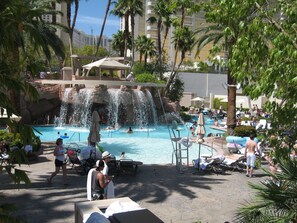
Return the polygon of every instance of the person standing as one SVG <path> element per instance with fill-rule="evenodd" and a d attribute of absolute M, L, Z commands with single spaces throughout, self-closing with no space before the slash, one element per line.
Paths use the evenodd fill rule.
<path fill-rule="evenodd" d="M 251 177 L 253 176 L 253 170 L 255 166 L 256 157 L 255 153 L 258 152 L 260 154 L 258 150 L 258 148 L 257 144 L 254 140 L 255 137 L 253 133 L 252 135 L 251 133 L 250 140 L 247 141 L 245 149 L 245 153 L 244 157 L 246 158 L 247 162 L 246 172 L 246 176 Z"/>
<path fill-rule="evenodd" d="M 65 155 L 66 151 L 63 146 L 63 139 L 59 138 L 56 141 L 56 146 L 54 150 L 55 162 L 55 173 L 54 171 L 51 175 L 47 180 L 50 185 L 52 183 L 52 179 L 58 174 L 62 166 L 63 176 L 63 180 L 64 186 L 68 186 L 67 181 L 67 175 L 66 162 Z"/>

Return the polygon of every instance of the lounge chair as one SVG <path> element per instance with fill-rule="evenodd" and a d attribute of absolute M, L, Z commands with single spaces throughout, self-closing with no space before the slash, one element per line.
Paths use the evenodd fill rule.
<path fill-rule="evenodd" d="M 267 127 L 267 120 L 265 119 L 260 119 L 258 124 L 256 126 L 256 130 L 262 129 L 266 129 Z"/>
<path fill-rule="evenodd" d="M 8 163 L 9 159 L 9 155 L 5 153 L 0 153 L 0 163 L 1 165 L 6 164 Z"/>
<path fill-rule="evenodd" d="M 243 147 L 243 146 L 237 143 L 236 144 L 233 140 L 233 143 L 227 143 L 227 148 L 230 154 L 231 153 L 240 153 L 240 151 Z"/>
<path fill-rule="evenodd" d="M 138 166 L 143 164 L 142 162 L 138 161 L 134 161 L 131 159 L 121 159 L 117 161 L 118 170 L 118 174 L 126 173 L 130 173 L 131 174 L 136 175 L 136 174 L 138 170 Z"/>

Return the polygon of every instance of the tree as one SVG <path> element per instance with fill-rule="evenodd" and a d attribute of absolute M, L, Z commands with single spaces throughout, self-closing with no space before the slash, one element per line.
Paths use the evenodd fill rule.
<path fill-rule="evenodd" d="M 297 160 L 289 157 L 288 154 L 284 155 L 280 158 L 281 157 L 277 158 L 278 167 L 281 171 L 274 174 L 268 171 L 265 172 L 270 176 L 270 180 L 265 181 L 260 184 L 249 183 L 250 187 L 255 190 L 256 194 L 256 199 L 243 206 L 238 209 L 236 217 L 235 222 L 253 222 L 257 223 L 276 222 L 288 222 L 297 223 L 297 196 L 296 192 L 297 188 Z"/>
<path fill-rule="evenodd" d="M 112 11 L 112 13 L 121 17 L 124 17 L 125 25 L 125 32 L 124 30 L 125 38 L 125 50 L 129 49 L 128 48 L 129 28 L 129 19 L 130 17 L 131 33 L 131 52 L 132 50 L 131 58 L 132 64 L 133 66 L 134 58 L 134 38 L 135 20 L 135 16 L 139 15 L 140 16 L 144 15 L 143 14 L 143 1 L 141 0 L 119 0 L 115 7 Z M 126 51 L 125 53 L 125 58 L 126 56 Z"/>
<path fill-rule="evenodd" d="M 135 42 L 137 52 L 138 50 L 140 54 L 140 64 L 142 61 L 142 57 L 144 54 L 145 60 L 144 58 L 145 63 L 145 67 L 147 63 L 147 59 L 149 55 L 150 57 L 154 56 L 156 54 L 156 50 L 155 43 L 152 39 L 148 38 L 144 35 L 142 36 L 138 36 L 138 37 Z"/>
<path fill-rule="evenodd" d="M 103 22 L 101 29 L 100 35 L 98 40 L 97 45 L 95 56 L 95 57 L 97 56 L 100 45 L 102 38 L 105 26 L 106 21 L 109 11 L 111 3 L 111 0 L 108 0 L 108 2 L 106 8 L 105 14 Z"/>
<path fill-rule="evenodd" d="M 169 78 L 167 82 L 165 90 L 165 94 L 169 93 L 170 88 L 173 83 L 177 73 L 177 71 L 183 62 L 187 51 L 191 51 L 194 46 L 195 41 L 195 37 L 194 32 L 187 27 L 181 27 L 177 26 L 173 33 L 173 42 L 176 53 L 175 52 L 174 64 Z M 176 63 L 178 54 L 180 51 L 181 55 L 180 61 L 176 69 L 175 67 Z"/>
<path fill-rule="evenodd" d="M 113 50 L 118 52 L 121 57 L 124 57 L 125 55 L 125 41 L 124 32 L 119 30 L 117 34 L 113 34 L 112 37 L 113 37 L 112 40 L 111 45 Z"/>
<path fill-rule="evenodd" d="M 228 67 L 227 74 L 227 81 L 228 87 L 227 91 L 228 97 L 227 126 L 228 135 L 233 134 L 233 131 L 236 126 L 236 89 L 237 83 L 235 75 L 234 66 L 232 66 L 232 58 L 234 54 L 234 47 L 240 35 L 241 24 L 248 24 L 256 15 L 257 10 L 254 4 L 250 1 L 239 2 L 235 0 L 226 1 L 222 0 L 213 0 L 205 4 L 204 3 L 205 19 L 210 25 L 201 29 L 197 30 L 197 34 L 204 33 L 197 41 L 197 46 L 198 52 L 205 46 L 210 43 L 213 43 L 213 53 L 225 52 L 228 59 L 227 66 Z"/>
<path fill-rule="evenodd" d="M 264 95 L 269 98 L 272 97 L 276 100 L 266 102 L 264 109 L 271 113 L 272 129 L 267 132 L 267 139 L 272 149 L 270 152 L 281 171 L 274 173 L 266 171 L 270 179 L 260 184 L 249 184 L 256 191 L 256 198 L 251 202 L 241 207 L 238 211 L 235 222 L 297 222 L 297 199 L 296 194 L 297 186 L 297 161 L 289 155 L 294 151 L 296 152 L 296 116 L 297 112 L 296 103 L 297 99 L 296 86 L 296 74 L 297 66 L 296 62 L 297 54 L 296 30 L 297 12 L 297 1 L 274 1 L 272 5 L 265 1 L 250 0 L 249 2 L 257 12 L 256 16 L 251 16 L 249 21 L 239 21 L 238 37 L 235 42 L 232 53 L 229 58 L 229 67 L 238 81 L 242 83 L 244 93 L 252 98 L 257 98 Z M 242 11 L 246 1 L 236 3 L 237 11 Z"/>
<path fill-rule="evenodd" d="M 162 67 L 162 55 L 166 40 L 168 35 L 169 29 L 171 27 L 172 21 L 171 15 L 175 12 L 175 8 L 172 0 L 159 0 L 161 1 L 157 1 L 153 7 L 154 12 L 156 16 L 153 16 L 149 17 L 147 21 L 152 24 L 157 23 L 157 36 L 158 34 L 157 43 L 158 58 L 158 62 Z M 163 35 L 163 45 L 161 35 L 164 28 L 166 30 L 165 31 Z M 162 72 L 160 69 L 160 77 L 162 80 Z"/>
<path fill-rule="evenodd" d="M 296 39 L 297 31 L 296 26 L 297 16 L 296 11 L 297 5 L 296 1 L 281 1 L 274 4 L 270 4 L 254 1 L 254 5 L 258 11 L 258 17 L 253 18 L 251 24 L 240 23 L 241 31 L 241 35 L 234 48 L 234 52 L 231 65 L 237 79 L 242 83 L 245 94 L 249 95 L 253 99 L 263 95 L 269 98 L 273 97 L 279 100 L 280 104 L 275 101 L 267 101 L 265 109 L 272 114 L 273 129 L 280 132 L 284 129 L 296 129 L 295 125 L 297 110 L 296 106 L 297 97 L 296 74 L 297 66 L 296 62 L 297 54 L 297 43 Z"/>
<path fill-rule="evenodd" d="M 29 45 L 34 46 L 34 51 L 40 54 L 43 54 L 48 61 L 52 58 L 51 51 L 52 48 L 57 56 L 62 59 L 64 58 L 64 47 L 62 42 L 55 33 L 56 29 L 50 24 L 42 20 L 42 16 L 46 14 L 51 14 L 55 13 L 51 10 L 51 5 L 43 3 L 43 1 L 16 0 L 11 2 L 3 2 L 1 6 L 0 17 L 0 56 L 1 60 L 5 61 L 5 64 L 11 67 L 11 69 L 4 72 L 8 72 L 17 79 L 21 79 L 20 74 L 22 73 L 21 66 L 28 58 L 26 50 L 26 46 Z M 20 105 L 20 96 L 19 92 L 12 88 L 9 92 L 12 105 L 18 115 L 21 112 Z M 20 51 L 22 51 L 22 58 L 20 55 Z"/>
<path fill-rule="evenodd" d="M 56 36 L 54 27 L 42 20 L 42 16 L 46 14 L 54 14 L 51 8 L 51 4 L 47 4 L 42 1 L 16 0 L 14 1 L 1 1 L 0 4 L 0 91 L 0 106 L 6 109 L 9 117 L 12 113 L 21 114 L 21 109 L 20 105 L 21 93 L 24 98 L 28 97 L 33 100 L 38 98 L 38 92 L 30 83 L 26 81 L 22 75 L 26 64 L 30 57 L 29 52 L 38 53 L 41 57 L 44 56 L 47 60 L 51 60 L 51 49 L 62 59 L 64 58 L 63 45 L 61 40 Z M 22 150 L 16 150 L 10 153 L 10 158 L 7 165 L 4 166 L 0 165 L 0 171 L 5 170 L 12 179 L 18 184 L 21 182 L 29 183 L 30 181 L 25 171 L 19 169 L 17 165 L 21 165 L 21 161 L 24 156 Z M 14 133 L 19 133 L 23 141 L 27 144 L 31 142 L 33 133 L 32 128 L 21 123 L 17 123 L 8 119 L 6 123 L 11 127 L 14 127 Z M 12 205 L 2 204 L 0 208 L 0 222 L 21 222 L 11 216 Z"/>
<path fill-rule="evenodd" d="M 185 53 L 193 48 L 194 41 L 195 37 L 194 34 L 190 28 L 184 24 L 185 18 L 188 15 L 192 15 L 200 11 L 200 6 L 199 4 L 195 4 L 190 0 L 173 0 L 174 8 L 179 10 L 176 11 L 179 13 L 179 17 L 176 17 L 173 22 L 173 25 L 175 29 L 173 35 L 174 35 L 173 40 L 175 51 L 173 64 L 171 73 L 166 85 L 164 94 L 166 95 L 169 91 L 170 87 L 174 80 L 177 73 L 176 71 L 177 71 L 182 63 L 184 58 L 185 58 Z M 176 67 L 177 60 L 179 51 L 181 54 L 181 59 L 179 65 Z"/>

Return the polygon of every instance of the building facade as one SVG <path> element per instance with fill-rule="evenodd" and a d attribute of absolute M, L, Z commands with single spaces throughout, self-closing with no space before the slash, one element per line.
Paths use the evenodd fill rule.
<path fill-rule="evenodd" d="M 82 31 L 75 29 L 74 28 L 73 37 L 73 46 L 78 48 L 82 48 L 85 46 L 91 46 L 95 47 L 97 46 L 97 42 L 99 38 L 99 35 L 87 34 Z M 51 23 L 55 23 L 60 24 L 66 27 L 67 25 L 67 5 L 64 1 L 63 3 L 53 3 L 53 6 L 56 10 L 61 12 L 61 14 L 58 14 L 54 16 L 50 14 L 43 15 L 42 18 L 45 21 Z M 63 42 L 65 46 L 69 46 L 69 35 L 65 32 L 62 29 L 58 28 L 56 33 L 58 36 Z M 111 52 L 111 39 L 103 35 L 101 43 L 101 47 L 105 48 L 108 52 Z"/>
<path fill-rule="evenodd" d="M 139 36 L 144 35 L 147 37 L 153 39 L 157 43 L 158 34 L 157 23 L 152 24 L 148 22 L 149 18 L 155 15 L 153 8 L 157 0 L 144 0 L 144 5 L 143 3 L 144 11 L 143 16 L 136 15 L 135 20 L 135 25 L 134 30 L 135 28 L 134 40 Z M 209 51 L 212 45 L 208 45 L 196 56 L 197 51 L 195 47 L 191 52 L 187 52 L 186 57 L 184 61 L 198 62 L 199 61 L 205 62 L 209 62 Z M 194 15 L 186 16 L 184 23 L 186 27 L 187 26 L 193 31 L 205 26 L 204 14 L 201 12 Z M 174 44 L 172 42 L 174 28 L 175 27 L 171 26 L 166 40 L 164 50 L 168 61 L 168 65 L 173 64 L 175 52 Z M 124 18 L 121 18 L 121 23 L 120 28 L 123 32 L 124 28 Z M 138 52 L 135 52 L 135 61 L 138 57 Z M 161 31 L 161 35 L 163 38 L 165 30 Z M 176 16 L 180 16 L 180 12 L 178 12 Z M 178 56 L 178 63 L 180 60 L 180 56 Z M 193 0 L 194 4 L 197 0 Z M 129 57 L 131 52 L 128 52 Z"/>

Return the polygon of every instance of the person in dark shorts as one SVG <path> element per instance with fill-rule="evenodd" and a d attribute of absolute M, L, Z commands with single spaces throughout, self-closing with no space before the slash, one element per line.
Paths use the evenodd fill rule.
<path fill-rule="evenodd" d="M 56 146 L 54 151 L 55 161 L 55 168 L 56 166 L 55 172 L 52 173 L 50 177 L 50 178 L 47 179 L 47 181 L 50 185 L 52 183 L 52 179 L 60 172 L 61 167 L 62 167 L 63 175 L 63 180 L 64 186 L 68 186 L 67 181 L 67 173 L 65 155 L 66 151 L 63 146 L 63 139 L 59 138 L 56 141 Z"/>

